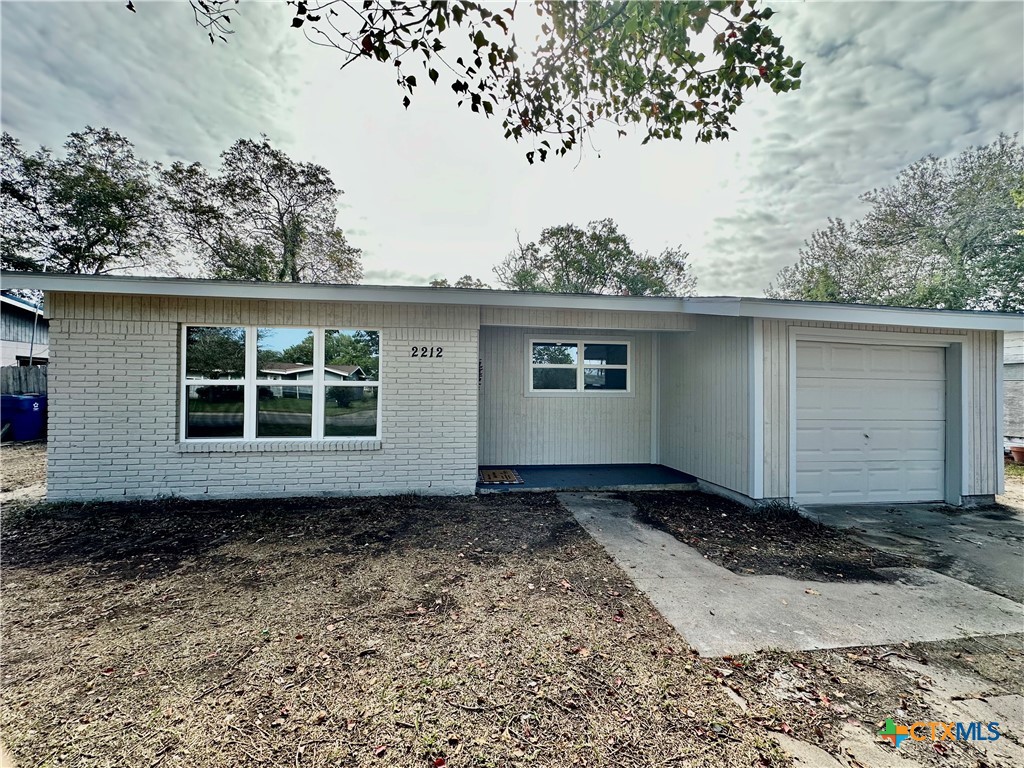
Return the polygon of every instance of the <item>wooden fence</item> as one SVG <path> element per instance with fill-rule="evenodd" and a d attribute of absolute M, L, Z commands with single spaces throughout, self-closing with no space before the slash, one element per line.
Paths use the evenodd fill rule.
<path fill-rule="evenodd" d="M 0 394 L 47 394 L 47 366 L 6 366 L 0 368 Z"/>

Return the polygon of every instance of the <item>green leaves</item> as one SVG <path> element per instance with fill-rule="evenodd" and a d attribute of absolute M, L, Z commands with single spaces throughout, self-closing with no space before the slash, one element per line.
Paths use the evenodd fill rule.
<path fill-rule="evenodd" d="M 866 193 L 860 198 L 871 207 L 859 221 L 830 220 L 829 226 L 812 234 L 795 265 L 782 269 L 769 295 L 781 297 L 958 309 L 1024 311 L 1024 211 L 1015 205 L 1012 192 L 1024 178 L 1024 150 L 1018 136 L 1002 135 L 990 145 L 970 148 L 953 160 L 940 160 L 929 155 L 903 170 L 892 185 Z"/>
<path fill-rule="evenodd" d="M 41 269 L 44 263 L 53 272 L 96 274 L 155 265 L 159 271 L 173 271 L 159 191 L 151 165 L 136 156 L 134 146 L 127 138 L 109 129 L 88 127 L 68 136 L 62 157 L 56 157 L 45 147 L 26 155 L 15 138 L 5 132 L 0 147 L 0 226 L 0 258 L 5 267 L 21 269 Z"/>
<path fill-rule="evenodd" d="M 688 254 L 679 247 L 667 248 L 658 257 L 637 251 L 611 218 L 590 222 L 585 229 L 569 224 L 546 228 L 538 241 L 525 244 L 518 242 L 517 247 L 494 270 L 501 284 L 509 289 L 532 291 L 574 293 L 595 293 L 637 295 L 692 295 L 697 284 L 687 265 Z"/>
<path fill-rule="evenodd" d="M 621 127 L 635 125 L 642 141 L 689 137 L 704 142 L 728 138 L 746 90 L 766 84 L 775 94 L 798 89 L 803 63 L 793 62 L 768 24 L 774 13 L 756 1 L 693 0 L 684 3 L 610 0 L 579 2 L 540 0 L 532 5 L 540 19 L 542 35 L 529 56 L 522 56 L 513 25 L 514 6 L 497 11 L 484 2 L 432 0 L 365 0 L 360 4 L 338 4 L 330 0 L 298 2 L 293 24 L 321 45 L 335 46 L 344 61 L 342 68 L 364 57 L 383 62 L 395 58 L 396 80 L 407 108 L 416 82 L 404 70 L 419 62 L 434 85 L 440 81 L 436 58 L 453 72 L 452 90 L 460 107 L 468 99 L 470 110 L 490 116 L 500 113 L 503 135 L 516 141 L 529 140 L 534 146 L 527 156 L 528 162 L 573 151 L 600 119 Z M 197 11 L 199 20 L 221 19 L 228 0 L 202 0 Z M 443 52 L 449 47 L 463 53 L 453 61 Z M 547 149 L 539 145 L 544 137 L 555 139 Z M 325 10 L 331 23 L 319 23 Z"/>

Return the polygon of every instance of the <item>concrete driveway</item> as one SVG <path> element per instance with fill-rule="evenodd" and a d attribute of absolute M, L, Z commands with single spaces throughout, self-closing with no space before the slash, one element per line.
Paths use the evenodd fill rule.
<path fill-rule="evenodd" d="M 879 550 L 911 556 L 932 570 L 1024 604 L 1024 513 L 1005 506 L 963 511 L 932 504 L 903 505 L 811 506 L 801 510 L 805 515 L 832 527 L 844 529 L 860 541 Z"/>
<path fill-rule="evenodd" d="M 708 560 L 701 553 L 667 533 L 637 521 L 633 505 L 606 493 L 564 493 L 557 495 L 564 506 L 642 590 L 661 613 L 702 657 L 747 653 L 766 648 L 809 650 L 914 641 L 943 640 L 965 636 L 1005 634 L 1024 630 L 1024 605 L 966 582 L 926 568 L 884 569 L 887 581 L 850 583 L 818 582 L 781 576 L 739 575 Z M 999 582 L 1012 581 L 1012 574 L 1003 573 Z"/>

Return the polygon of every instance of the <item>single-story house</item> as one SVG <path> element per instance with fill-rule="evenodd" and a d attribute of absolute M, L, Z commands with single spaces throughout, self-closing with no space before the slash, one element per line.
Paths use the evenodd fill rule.
<path fill-rule="evenodd" d="M 187 497 L 401 493 L 472 494 L 480 466 L 654 464 L 694 475 L 706 488 L 752 503 L 778 499 L 802 504 L 937 501 L 958 505 L 991 498 L 1002 490 L 1003 332 L 1024 330 L 1022 315 L 732 298 L 687 298 L 544 294 L 448 288 L 263 283 L 140 277 L 5 273 L 5 286 L 43 289 L 51 328 L 48 495 L 54 501 L 176 495 Z M 288 401 L 259 394 L 274 383 L 258 363 L 265 338 L 274 337 L 312 342 L 313 376 L 300 382 L 310 397 Z M 375 370 L 365 381 L 329 380 L 324 350 L 346 350 Z M 354 400 L 345 389 L 361 387 L 367 396 Z"/>
<path fill-rule="evenodd" d="M 46 365 L 48 361 L 48 322 L 43 316 L 42 310 L 34 304 L 22 298 L 6 293 L 0 293 L 0 366 Z"/>

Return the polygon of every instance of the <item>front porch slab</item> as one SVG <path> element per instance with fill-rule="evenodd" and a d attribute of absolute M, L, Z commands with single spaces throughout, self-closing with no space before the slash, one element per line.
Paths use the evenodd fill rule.
<path fill-rule="evenodd" d="M 514 469 L 522 479 L 522 483 L 497 485 L 478 483 L 478 493 L 521 491 L 539 492 L 544 491 L 578 491 L 697 490 L 697 481 L 694 477 L 662 465 L 648 464 L 596 464 L 592 465 L 537 465 L 531 466 L 509 465 L 481 466 L 480 469 Z"/>

